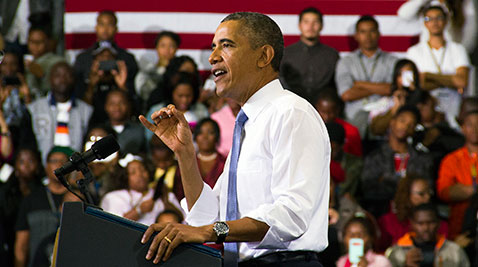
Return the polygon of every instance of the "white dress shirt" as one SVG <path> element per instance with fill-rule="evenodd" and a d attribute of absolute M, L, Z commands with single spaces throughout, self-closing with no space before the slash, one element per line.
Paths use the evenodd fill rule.
<path fill-rule="evenodd" d="M 326 127 L 316 110 L 308 102 L 289 91 L 283 89 L 278 78 L 257 91 L 245 104 L 242 109 L 249 118 L 244 127 L 243 140 L 237 167 L 237 191 L 239 218 L 248 217 L 265 223 L 271 227 L 261 242 L 242 242 L 238 244 L 240 261 L 281 250 L 295 251 L 300 250 L 322 251 L 328 245 L 327 236 L 328 223 L 330 143 Z M 228 178 L 230 159 L 230 154 L 223 171 L 213 190 L 205 183 L 199 198 L 187 215 L 187 223 L 196 226 L 207 225 L 219 220 L 224 221 L 226 217 Z"/>

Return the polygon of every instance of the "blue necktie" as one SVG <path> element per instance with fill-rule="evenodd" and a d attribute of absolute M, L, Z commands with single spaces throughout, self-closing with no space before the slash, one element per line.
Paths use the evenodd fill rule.
<path fill-rule="evenodd" d="M 236 118 L 233 137 L 233 141 L 231 153 L 229 173 L 228 190 L 228 194 L 226 216 L 226 221 L 234 220 L 238 220 L 237 189 L 236 183 L 237 177 L 237 168 L 238 160 L 240 152 L 241 144 L 241 140 L 243 128 L 245 123 L 248 119 L 247 115 L 241 109 Z M 230 242 L 224 243 L 225 257 L 225 266 L 237 266 L 238 256 L 238 248 L 236 242 Z"/>

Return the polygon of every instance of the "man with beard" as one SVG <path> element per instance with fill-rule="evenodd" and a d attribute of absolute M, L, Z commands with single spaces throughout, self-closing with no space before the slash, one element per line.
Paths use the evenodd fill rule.
<path fill-rule="evenodd" d="M 399 180 L 407 175 L 412 173 L 430 180 L 431 184 L 432 168 L 432 161 L 428 155 L 420 153 L 412 146 L 408 144 L 407 138 L 413 135 L 415 127 L 420 121 L 420 112 L 413 106 L 406 105 L 399 109 L 391 121 L 389 127 L 388 141 L 365 157 L 362 178 L 363 206 L 377 217 L 389 211 L 390 203 L 394 196 L 397 185 Z"/>
<path fill-rule="evenodd" d="M 41 98 L 28 105 L 28 109 L 31 115 L 32 127 L 37 141 L 38 147 L 42 154 L 43 163 L 46 163 L 46 156 L 52 147 L 57 146 L 61 146 L 70 147 L 77 151 L 81 151 L 83 136 L 85 135 L 88 123 L 92 113 L 92 107 L 84 102 L 75 98 L 73 94 L 74 86 L 74 82 L 73 69 L 66 62 L 59 62 L 52 67 L 50 75 L 51 90 L 46 97 Z"/>
<path fill-rule="evenodd" d="M 334 83 L 335 65 L 339 58 L 339 54 L 335 49 L 320 42 L 319 35 L 323 27 L 323 16 L 321 12 L 312 6 L 303 10 L 299 16 L 299 29 L 301 33 L 299 42 L 293 44 L 285 48 L 280 71 L 281 81 L 285 88 L 303 97 L 311 103 L 315 103 L 316 99 L 318 93 L 328 87 L 335 87 Z"/>
<path fill-rule="evenodd" d="M 397 244 L 391 248 L 386 252 L 393 266 L 422 267 L 445 266 L 466 267 L 471 265 L 464 251 L 455 243 L 445 238 L 446 237 L 437 233 L 439 222 L 438 214 L 433 204 L 427 203 L 416 206 L 412 212 L 410 220 L 412 232 L 406 234 L 398 240 Z"/>

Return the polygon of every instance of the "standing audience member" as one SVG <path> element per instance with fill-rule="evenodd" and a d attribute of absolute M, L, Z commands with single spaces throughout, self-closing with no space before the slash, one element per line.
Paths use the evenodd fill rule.
<path fill-rule="evenodd" d="M 38 267 L 51 266 L 51 257 L 56 233 L 59 226 L 60 218 L 60 211 L 64 196 L 67 190 L 57 179 L 54 173 L 55 169 L 59 168 L 68 161 L 68 159 L 74 151 L 71 148 L 54 146 L 48 153 L 45 170 L 48 181 L 48 185 L 39 187 L 23 200 L 20 207 L 15 228 L 16 232 L 15 247 L 15 266 L 33 266 Z"/>
<path fill-rule="evenodd" d="M 445 113 L 447 122 L 454 128 L 458 129 L 459 127 L 454 119 L 458 114 L 461 101 L 461 95 L 468 84 L 470 62 L 465 49 L 461 44 L 445 40 L 444 33 L 445 27 L 448 21 L 448 15 L 441 5 L 431 5 L 426 7 L 423 13 L 425 20 L 424 24 L 430 35 L 428 40 L 423 40 L 419 43 L 411 47 L 407 51 L 407 57 L 415 62 L 420 72 L 421 83 L 424 90 L 431 91 L 431 94 L 438 99 L 439 110 Z"/>
<path fill-rule="evenodd" d="M 431 198 L 433 195 L 433 191 L 429 180 L 419 176 L 415 176 L 409 174 L 398 183 L 397 191 L 394 198 L 393 207 L 391 211 L 379 218 L 378 222 L 381 234 L 378 245 L 379 245 L 379 251 L 383 251 L 398 241 L 405 234 L 410 231 L 410 223 L 409 219 L 413 208 L 421 204 L 427 203 L 431 202 Z M 438 232 L 446 237 L 448 230 L 448 224 L 445 222 L 440 220 L 440 225 Z"/>
<path fill-rule="evenodd" d="M 32 128 L 31 118 L 26 106 L 31 100 L 30 91 L 23 77 L 23 61 L 17 53 L 7 50 L 0 66 L 0 120 L 2 121 L 1 130 L 0 142 L 2 142 L 1 146 L 5 149 L 10 141 L 15 148 L 21 146 L 35 148 L 37 147 L 36 140 Z M 6 150 L 1 151 L 5 161 L 8 157 Z M 6 123 L 7 127 L 3 124 L 3 120 Z"/>
<path fill-rule="evenodd" d="M 97 17 L 95 29 L 97 41 L 96 43 L 77 56 L 74 67 L 75 71 L 76 84 L 75 93 L 77 97 L 84 98 L 84 95 L 90 82 L 90 71 L 94 70 L 95 54 L 94 52 L 103 45 L 107 43 L 112 46 L 115 51 L 117 51 L 116 60 L 123 61 L 127 69 L 127 75 L 125 83 L 125 87 L 127 88 L 130 95 L 135 97 L 134 80 L 138 71 L 138 67 L 134 56 L 118 46 L 115 42 L 115 36 L 117 32 L 117 18 L 115 12 L 108 10 L 104 10 L 99 12 Z"/>
<path fill-rule="evenodd" d="M 372 103 L 380 99 L 380 96 L 390 95 L 390 85 L 393 69 L 397 59 L 389 53 L 382 51 L 379 47 L 378 43 L 380 35 L 378 22 L 371 16 L 362 16 L 356 23 L 354 39 L 358 42 L 359 48 L 349 55 L 339 60 L 337 64 L 335 79 L 338 92 L 345 103 L 345 114 L 348 121 L 359 128 L 360 135 L 365 139 L 368 122 L 368 110 L 366 108 L 367 104 Z"/>
<path fill-rule="evenodd" d="M 121 153 L 126 154 L 130 153 L 133 154 L 143 153 L 146 149 L 146 144 L 144 136 L 144 129 L 138 122 L 132 119 L 131 112 L 131 104 L 126 92 L 119 90 L 111 90 L 106 97 L 105 108 L 108 119 L 105 126 L 112 128 L 116 132 L 116 136 L 119 144 Z"/>
<path fill-rule="evenodd" d="M 43 160 L 45 162 L 47 153 L 53 146 L 66 146 L 70 147 L 76 151 L 80 151 L 83 145 L 82 141 L 87 129 L 88 123 L 92 113 L 92 107 L 84 102 L 78 99 L 73 95 L 74 85 L 73 69 L 65 62 L 59 62 L 53 66 L 50 74 L 51 86 L 51 91 L 48 95 L 37 100 L 28 105 L 28 109 L 31 115 L 33 130 L 35 134 L 39 149 L 42 154 Z"/>
<path fill-rule="evenodd" d="M 119 189 L 108 193 L 104 196 L 101 202 L 101 208 L 108 212 L 148 225 L 155 223 L 157 217 L 159 213 L 167 209 L 179 209 L 179 204 L 174 195 L 164 190 L 164 184 L 160 182 L 157 189 L 148 188 L 151 176 L 151 172 L 146 164 L 141 157 L 128 154 L 124 158 L 119 160 L 119 163 L 122 168 L 120 169 L 117 177 L 118 181 Z"/>
<path fill-rule="evenodd" d="M 476 191 L 477 183 L 478 155 L 478 108 L 463 114 L 461 129 L 465 138 L 465 145 L 461 148 L 445 156 L 441 163 L 439 174 L 436 186 L 439 198 L 450 205 L 449 226 L 449 236 L 452 240 L 460 233 L 463 222 L 464 214 L 470 203 L 470 199 Z"/>
<path fill-rule="evenodd" d="M 326 126 L 328 131 L 331 144 L 331 161 L 330 165 L 331 177 L 338 186 L 338 194 L 341 198 L 344 195 L 352 200 L 356 199 L 357 194 L 360 187 L 360 180 L 363 164 L 362 158 L 345 152 L 344 150 L 345 130 L 341 125 L 335 122 L 326 122 Z"/>
<path fill-rule="evenodd" d="M 14 165 L 14 170 L 5 184 L 0 186 L 0 265 L 5 266 L 13 266 L 15 233 L 15 222 L 17 218 L 19 208 L 22 200 L 42 185 L 41 180 L 43 173 L 43 169 L 39 152 L 31 148 L 19 148 L 13 161 Z"/>
<path fill-rule="evenodd" d="M 43 21 L 46 20 L 50 20 L 49 15 L 38 14 L 30 17 L 32 25 L 29 30 L 28 40 L 27 45 L 29 54 L 33 57 L 25 60 L 25 78 L 34 99 L 37 99 L 46 95 L 49 91 L 51 87 L 50 82 L 50 76 L 51 68 L 57 63 L 65 60 L 64 58 L 55 54 L 51 50 L 51 37 L 52 39 L 51 25 L 50 21 Z"/>
<path fill-rule="evenodd" d="M 314 104 L 318 93 L 326 88 L 331 87 L 335 88 L 334 81 L 335 67 L 340 55 L 335 49 L 320 42 L 319 38 L 320 32 L 323 27 L 323 14 L 312 6 L 301 11 L 299 18 L 300 41 L 285 48 L 280 71 L 281 82 L 283 83 L 284 87 L 309 101 L 312 104 Z"/>
<path fill-rule="evenodd" d="M 336 267 L 343 267 L 354 266 L 361 267 L 390 267 L 392 266 L 389 260 L 385 257 L 374 252 L 373 247 L 375 243 L 376 235 L 377 231 L 372 223 L 365 215 L 352 217 L 343 228 L 344 238 L 344 244 L 347 254 L 341 257 L 337 262 Z M 352 264 L 350 261 L 349 251 L 351 250 L 350 245 L 350 240 L 354 238 L 361 239 L 363 242 L 363 255 L 358 263 Z"/>
<path fill-rule="evenodd" d="M 342 112 L 343 106 L 343 102 L 337 94 L 336 92 L 330 89 L 319 92 L 315 106 L 316 110 L 318 111 L 325 123 L 331 122 L 335 122 L 339 124 L 344 128 L 345 132 L 345 141 L 343 147 L 344 151 L 350 154 L 360 157 L 362 156 L 362 141 L 358 129 L 353 125 L 347 122 L 339 117 Z"/>
<path fill-rule="evenodd" d="M 411 231 L 406 234 L 398 240 L 397 244 L 389 249 L 386 254 L 394 267 L 423 266 L 443 266 L 466 267 L 470 266 L 469 261 L 464 251 L 455 243 L 447 239 L 442 235 L 437 232 L 439 221 L 438 214 L 434 205 L 429 203 L 417 205 L 411 213 L 410 217 L 411 227 Z"/>
<path fill-rule="evenodd" d="M 174 57 L 180 45 L 181 40 L 178 34 L 170 31 L 163 31 L 158 34 L 155 43 L 155 47 L 158 59 L 156 63 L 151 62 L 142 69 L 135 78 L 135 85 L 137 93 L 145 103 L 147 101 L 151 93 L 162 80 L 164 74 L 169 63 Z"/>
<path fill-rule="evenodd" d="M 390 122 L 388 140 L 375 150 L 365 157 L 362 178 L 363 206 L 375 216 L 378 217 L 389 211 L 390 202 L 394 196 L 398 182 L 409 173 L 414 173 L 432 182 L 432 163 L 429 156 L 419 152 L 409 144 L 406 139 L 413 135 L 415 127 L 420 120 L 420 115 L 417 109 L 412 106 L 402 106 L 397 112 Z"/>
<path fill-rule="evenodd" d="M 476 22 L 476 16 L 477 8 L 476 3 L 472 0 L 433 0 L 408 0 L 400 7 L 397 13 L 399 17 L 411 21 L 418 21 L 422 22 L 422 12 L 424 8 L 432 2 L 435 2 L 432 4 L 441 4 L 450 16 L 450 23 L 446 25 L 444 36 L 446 40 L 460 43 L 465 47 L 469 54 L 472 54 L 476 47 L 478 35 L 478 28 Z M 426 27 L 422 27 L 422 31 L 420 35 L 420 42 L 428 40 L 430 35 Z"/>
<path fill-rule="evenodd" d="M 230 98 L 226 98 L 226 104 L 219 110 L 211 114 L 210 118 L 217 122 L 219 126 L 221 135 L 220 136 L 219 144 L 217 148 L 218 152 L 222 154 L 223 156 L 227 157 L 232 146 L 233 134 L 235 121 L 236 117 L 240 110 L 240 106 L 237 102 Z"/>

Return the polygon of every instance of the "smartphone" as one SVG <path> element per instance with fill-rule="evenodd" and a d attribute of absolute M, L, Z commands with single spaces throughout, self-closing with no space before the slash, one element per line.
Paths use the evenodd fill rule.
<path fill-rule="evenodd" d="M 348 254 L 350 263 L 355 264 L 359 263 L 360 262 L 360 258 L 364 255 L 364 244 L 363 239 L 357 238 L 353 238 L 349 240 L 349 249 Z"/>
<path fill-rule="evenodd" d="M 413 73 L 411 70 L 406 70 L 401 73 L 402 82 L 402 86 L 405 87 L 410 87 L 410 85 L 414 82 L 414 78 Z"/>
<path fill-rule="evenodd" d="M 118 70 L 118 65 L 117 67 L 116 61 L 112 60 L 108 60 L 106 61 L 100 61 L 99 66 L 99 70 L 102 70 L 106 72 L 109 72 L 113 70 Z"/>
<path fill-rule="evenodd" d="M 7 86 L 12 85 L 12 86 L 16 85 L 20 85 L 21 83 L 18 77 L 14 76 L 4 76 L 2 80 L 2 84 L 3 86 Z"/>

